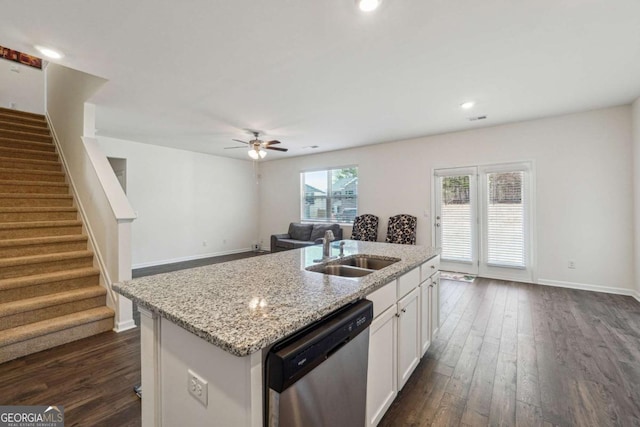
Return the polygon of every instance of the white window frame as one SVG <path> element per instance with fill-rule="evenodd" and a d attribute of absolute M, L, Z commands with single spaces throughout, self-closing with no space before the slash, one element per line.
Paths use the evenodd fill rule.
<path fill-rule="evenodd" d="M 304 218 L 305 203 L 304 180 L 304 174 L 311 172 L 319 172 L 324 171 L 326 172 L 336 170 L 354 168 L 358 171 L 358 188 L 360 184 L 359 175 L 359 169 L 358 165 L 351 164 L 351 165 L 336 166 L 299 170 L 300 180 L 300 185 L 299 183 L 300 193 L 299 197 L 300 203 L 300 222 L 305 223 L 324 223 L 346 225 L 352 225 L 352 222 L 345 222 L 326 220 L 310 219 Z M 358 215 L 359 203 L 359 194 L 355 194 L 356 216 Z"/>
<path fill-rule="evenodd" d="M 527 161 L 499 164 L 478 166 L 478 176 L 482 177 L 489 173 L 525 171 L 523 184 L 524 188 L 523 194 L 527 197 L 525 209 L 525 242 L 530 243 L 525 247 L 527 268 L 513 268 L 493 266 L 488 264 L 488 243 L 486 234 L 488 230 L 487 205 L 487 184 L 486 179 L 479 179 L 478 186 L 479 194 L 479 220 L 482 225 L 480 229 L 482 233 L 479 240 L 481 245 L 480 252 L 479 275 L 482 277 L 536 283 L 536 260 L 535 255 L 536 251 L 535 232 L 536 228 L 535 219 L 535 171 L 533 161 Z"/>

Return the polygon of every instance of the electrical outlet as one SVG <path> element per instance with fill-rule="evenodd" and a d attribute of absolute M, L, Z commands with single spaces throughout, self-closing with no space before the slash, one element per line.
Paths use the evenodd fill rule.
<path fill-rule="evenodd" d="M 188 389 L 189 393 L 199 401 L 207 408 L 208 402 L 208 382 L 192 371 L 188 369 Z"/>
<path fill-rule="evenodd" d="M 256 244 L 251 245 L 253 246 L 253 250 L 256 251 L 258 251 L 260 249 L 260 245 L 256 243 Z"/>
<path fill-rule="evenodd" d="M 568 268 L 570 269 L 574 269 L 576 268 L 575 263 L 573 260 L 570 260 L 568 263 Z"/>

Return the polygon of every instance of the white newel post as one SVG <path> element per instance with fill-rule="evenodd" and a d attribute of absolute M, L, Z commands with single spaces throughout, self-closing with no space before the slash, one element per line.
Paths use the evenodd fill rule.
<path fill-rule="evenodd" d="M 118 248 L 117 255 L 117 264 L 118 268 L 117 275 L 117 281 L 120 282 L 132 279 L 131 270 L 131 225 L 134 219 L 119 219 L 117 222 L 117 244 Z M 135 323 L 133 317 L 133 304 L 129 299 L 121 295 L 117 295 L 117 299 L 116 303 L 118 307 L 116 311 L 117 315 L 116 322 L 116 330 L 119 332 L 130 329 L 135 328 Z"/>

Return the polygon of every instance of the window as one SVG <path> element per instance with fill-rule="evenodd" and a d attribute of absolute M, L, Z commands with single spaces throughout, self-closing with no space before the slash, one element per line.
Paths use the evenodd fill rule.
<path fill-rule="evenodd" d="M 357 214 L 358 174 L 358 167 L 346 167 L 346 168 L 301 172 L 301 185 L 302 201 L 301 216 L 303 221 L 352 223 Z"/>

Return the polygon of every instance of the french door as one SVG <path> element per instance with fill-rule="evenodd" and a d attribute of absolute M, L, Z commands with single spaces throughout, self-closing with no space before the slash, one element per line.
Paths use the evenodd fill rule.
<path fill-rule="evenodd" d="M 532 172 L 530 163 L 507 164 L 436 170 L 434 179 L 435 211 L 435 244 L 441 251 L 441 269 L 493 278 L 531 282 L 533 278 L 531 229 L 533 223 L 532 210 Z"/>

